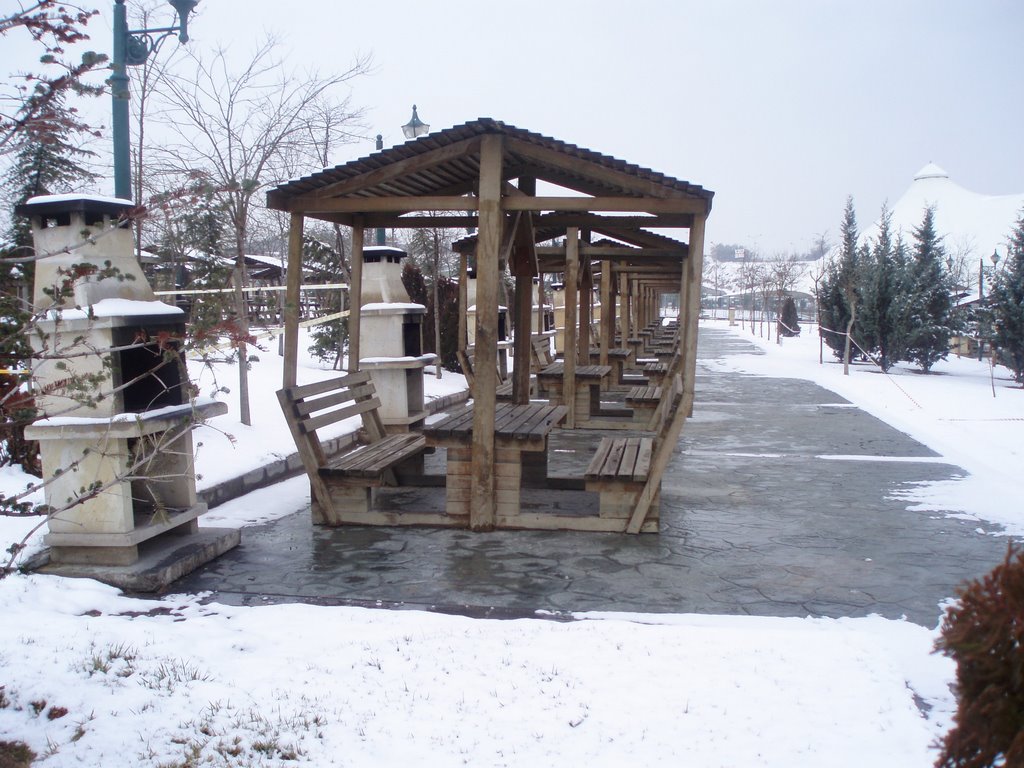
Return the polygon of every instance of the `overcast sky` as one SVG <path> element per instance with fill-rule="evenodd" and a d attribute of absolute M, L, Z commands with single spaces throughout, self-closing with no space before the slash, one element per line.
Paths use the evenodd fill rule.
<path fill-rule="evenodd" d="M 286 60 L 297 68 L 345 69 L 357 53 L 371 54 L 375 70 L 353 83 L 352 99 L 366 109 L 370 134 L 383 133 L 386 146 L 403 141 L 400 129 L 417 103 L 420 116 L 434 131 L 485 116 L 624 159 L 715 191 L 707 242 L 740 242 L 766 253 L 807 249 L 816 233 L 827 231 L 834 242 L 846 196 L 853 195 L 862 224 L 873 222 L 884 199 L 897 200 L 923 164 L 937 162 L 957 183 L 983 194 L 1024 193 L 1024 3 L 1019 0 L 631 0 L 518 0 L 511 3 L 378 0 L 202 0 L 191 24 L 192 47 L 211 49 L 223 43 L 242 56 L 269 32 L 279 35 Z M 109 44 L 109 7 L 103 2 L 103 17 L 89 25 L 97 51 Z M 372 137 L 335 158 L 340 163 L 372 152 Z"/>

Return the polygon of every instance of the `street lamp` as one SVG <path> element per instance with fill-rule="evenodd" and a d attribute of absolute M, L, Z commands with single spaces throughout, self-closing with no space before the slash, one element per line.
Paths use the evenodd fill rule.
<path fill-rule="evenodd" d="M 175 18 L 180 22 L 175 26 L 151 29 L 128 30 L 125 0 L 115 0 L 113 28 L 113 57 L 111 82 L 115 197 L 132 200 L 129 119 L 129 82 L 125 67 L 142 65 L 169 35 L 177 33 L 180 42 L 185 43 L 189 40 L 187 28 L 188 18 L 199 0 L 167 0 L 175 11 Z"/>
<path fill-rule="evenodd" d="M 430 126 L 422 122 L 418 116 L 416 105 L 413 105 L 412 117 L 408 123 L 402 126 L 402 130 L 405 138 L 410 139 L 417 138 L 428 133 Z"/>

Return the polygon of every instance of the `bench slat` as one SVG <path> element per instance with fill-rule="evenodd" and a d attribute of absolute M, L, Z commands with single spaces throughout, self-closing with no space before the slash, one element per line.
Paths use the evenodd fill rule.
<path fill-rule="evenodd" d="M 363 399 L 375 395 L 374 387 L 368 384 L 345 389 L 329 395 L 312 399 L 306 398 L 295 402 L 294 409 L 296 416 L 305 417 L 318 410 L 326 410 L 347 401 Z"/>
<path fill-rule="evenodd" d="M 378 409 L 381 404 L 378 398 L 374 397 L 327 413 L 299 420 L 298 426 L 303 433 L 309 433 L 349 417 L 369 412 Z"/>

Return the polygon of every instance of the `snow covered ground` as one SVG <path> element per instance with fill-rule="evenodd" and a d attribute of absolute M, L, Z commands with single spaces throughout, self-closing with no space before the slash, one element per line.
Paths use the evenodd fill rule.
<path fill-rule="evenodd" d="M 289 605 L 244 608 L 201 603 L 197 596 L 171 595 L 156 603 L 133 599 L 92 581 L 17 575 L 0 581 L 4 620 L 0 629 L 0 740 L 25 740 L 47 766 L 339 765 L 516 766 L 552 765 L 847 766 L 930 766 L 935 758 L 934 741 L 950 725 L 952 662 L 930 653 L 936 632 L 910 623 L 877 618 L 832 620 L 702 616 L 581 615 L 578 622 L 479 620 L 414 612 Z M 941 375 L 923 376 L 901 369 L 889 378 L 858 365 L 848 378 L 837 364 L 817 365 L 817 339 L 807 336 L 778 345 L 753 339 L 769 354 L 705 362 L 709 367 L 813 379 L 932 447 L 971 474 L 952 483 L 919 487 L 906 502 L 1002 522 L 1012 533 L 1024 532 L 1024 512 L 1015 509 L 1012 479 L 1021 466 L 1024 394 L 997 369 L 993 399 L 987 365 L 958 359 L 936 366 Z M 280 381 L 280 358 L 264 352 L 253 374 L 255 426 L 237 424 L 237 408 L 202 429 L 198 463 L 206 485 L 291 451 L 273 394 Z M 308 488 L 301 477 L 226 504 L 208 513 L 206 524 L 238 524 L 285 515 L 308 504 Z M 448 374 L 439 382 L 428 376 L 427 389 L 435 395 L 459 389 L 462 378 Z M 1 520 L 0 540 L 14 541 L 24 524 Z M 9 493 L 26 480 L 9 471 L 0 477 L 0 490 Z M 300 375 L 308 379 L 330 375 L 307 362 Z M 236 388 L 232 369 L 219 382 Z"/>

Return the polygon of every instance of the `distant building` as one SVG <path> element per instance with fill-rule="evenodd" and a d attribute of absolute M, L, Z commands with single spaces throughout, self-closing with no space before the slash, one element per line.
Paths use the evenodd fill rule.
<path fill-rule="evenodd" d="M 1024 193 L 998 196 L 980 194 L 963 188 L 950 179 L 949 174 L 937 165 L 929 163 L 917 173 L 909 187 L 892 207 L 893 237 L 900 233 L 907 244 L 913 241 L 913 229 L 921 224 L 926 206 L 934 205 L 936 230 L 943 239 L 948 255 L 970 257 L 976 265 L 978 259 L 984 258 L 987 263 L 994 250 L 1005 257 L 1007 239 L 1024 206 Z M 861 234 L 861 241 L 877 238 L 879 222 L 876 221 Z"/>

